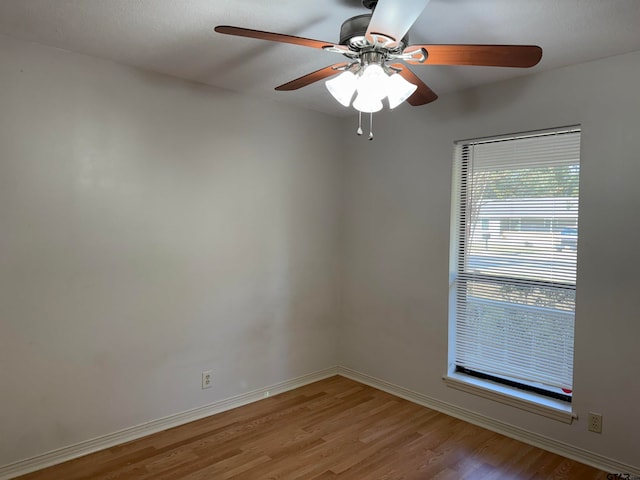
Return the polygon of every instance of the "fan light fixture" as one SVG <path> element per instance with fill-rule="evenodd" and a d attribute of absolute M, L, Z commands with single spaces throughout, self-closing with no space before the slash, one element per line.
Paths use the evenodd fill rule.
<path fill-rule="evenodd" d="M 337 43 L 285 34 L 226 25 L 215 26 L 215 31 L 222 34 L 290 44 L 342 55 L 347 58 L 349 63 L 336 63 L 307 74 L 276 87 L 278 91 L 296 90 L 325 79 L 327 88 L 337 101 L 345 107 L 353 106 L 359 113 L 358 135 L 362 135 L 362 113 L 370 114 L 370 128 L 369 139 L 373 139 L 372 126 L 373 113 L 382 109 L 385 103 L 392 110 L 405 101 L 414 107 L 435 101 L 439 97 L 406 65 L 466 65 L 488 67 L 505 67 L 528 68 L 538 64 L 542 56 L 542 48 L 534 45 L 504 45 L 410 44 L 408 31 L 421 14 L 429 0 L 362 0 L 363 6 L 372 12 L 348 18 L 340 26 L 340 37 Z"/>
<path fill-rule="evenodd" d="M 373 113 L 379 111 L 384 107 L 382 102 L 386 97 L 390 109 L 394 109 L 412 95 L 418 87 L 407 81 L 399 74 L 375 62 L 361 67 L 356 64 L 355 73 L 353 67 L 324 83 L 332 96 L 341 104 L 346 107 L 352 105 L 354 109 L 362 113 Z"/>
<path fill-rule="evenodd" d="M 405 101 L 417 90 L 418 86 L 408 81 L 399 73 L 397 68 L 385 66 L 384 57 L 380 52 L 373 51 L 362 54 L 359 61 L 343 67 L 345 71 L 324 83 L 333 97 L 342 105 L 346 107 L 353 106 L 359 113 L 357 134 L 362 136 L 362 113 L 370 114 L 369 133 L 369 140 L 373 140 L 373 113 L 383 110 L 383 100 L 387 100 L 389 109 L 393 109 Z"/>

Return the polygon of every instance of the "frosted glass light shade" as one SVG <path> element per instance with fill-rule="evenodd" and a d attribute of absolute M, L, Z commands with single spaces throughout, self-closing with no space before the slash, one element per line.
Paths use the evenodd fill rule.
<path fill-rule="evenodd" d="M 359 93 L 353 103 L 353 107 L 357 110 L 364 113 L 372 113 L 380 111 L 384 107 L 381 99 L 376 96 L 367 95 L 364 93 Z"/>
<path fill-rule="evenodd" d="M 365 67 L 357 80 L 357 89 L 359 96 L 364 96 L 368 100 L 373 101 L 373 99 L 380 101 L 387 96 L 387 83 L 389 78 L 380 65 L 372 64 Z"/>
<path fill-rule="evenodd" d="M 349 71 L 345 71 L 339 75 L 325 82 L 326 87 L 331 94 L 338 102 L 347 107 L 350 105 L 352 97 L 356 90 L 357 84 L 357 79 L 356 75 Z"/>
<path fill-rule="evenodd" d="M 393 109 L 410 97 L 414 93 L 417 88 L 417 86 L 409 82 L 397 73 L 390 75 L 386 83 L 387 87 L 387 93 L 389 104 L 389 108 Z"/>

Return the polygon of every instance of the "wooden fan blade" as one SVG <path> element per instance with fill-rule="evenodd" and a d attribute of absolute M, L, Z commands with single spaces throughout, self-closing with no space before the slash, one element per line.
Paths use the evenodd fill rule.
<path fill-rule="evenodd" d="M 289 35 L 269 32 L 238 27 L 230 26 L 216 26 L 214 30 L 219 33 L 223 34 L 266 40 L 275 42 L 286 43 L 321 49 L 334 46 L 333 43 Z"/>
<path fill-rule="evenodd" d="M 286 83 L 275 88 L 275 90 L 282 91 L 289 91 L 298 89 L 334 75 L 340 72 L 342 68 L 347 66 L 349 63 L 339 63 L 321 69 L 308 74 Z"/>
<path fill-rule="evenodd" d="M 512 67 L 527 68 L 536 65 L 542 57 L 542 50 L 539 46 L 527 45 L 411 45 L 405 49 L 404 54 L 416 53 L 415 59 L 404 59 L 407 63 L 415 65 L 458 65 Z M 421 54 L 423 48 L 428 54 L 426 60 L 422 61 Z"/>
<path fill-rule="evenodd" d="M 400 71 L 398 72 L 404 79 L 418 87 L 416 91 L 406 100 L 411 106 L 420 106 L 434 101 L 438 98 L 437 94 L 430 89 L 424 82 L 405 66 L 401 64 L 392 64 L 391 67 Z"/>

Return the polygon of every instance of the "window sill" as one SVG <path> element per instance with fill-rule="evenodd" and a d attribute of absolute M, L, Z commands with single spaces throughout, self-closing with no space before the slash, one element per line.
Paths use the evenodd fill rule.
<path fill-rule="evenodd" d="M 442 378 L 448 386 L 462 391 L 486 398 L 511 406 L 550 418 L 570 425 L 577 415 L 572 411 L 571 404 L 533 393 L 527 392 L 486 380 L 472 377 L 457 373 L 451 373 Z"/>

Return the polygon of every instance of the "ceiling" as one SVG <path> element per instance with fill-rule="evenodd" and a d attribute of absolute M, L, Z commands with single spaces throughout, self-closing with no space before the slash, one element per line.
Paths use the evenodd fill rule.
<path fill-rule="evenodd" d="M 341 55 L 304 47 L 217 34 L 212 30 L 215 25 L 231 25 L 301 36 L 337 43 L 341 23 L 349 17 L 368 12 L 357 0 L 3 0 L 0 4 L 0 34 L 95 56 L 144 69 L 340 116 L 354 112 L 334 102 L 321 82 L 293 92 L 275 92 L 274 87 L 310 72 L 344 60 Z M 415 66 L 412 70 L 438 94 L 619 54 L 640 50 L 640 0 L 431 0 L 410 31 L 410 43 L 457 43 L 536 44 L 543 48 L 543 58 L 539 65 L 530 69 L 438 66 Z"/>

